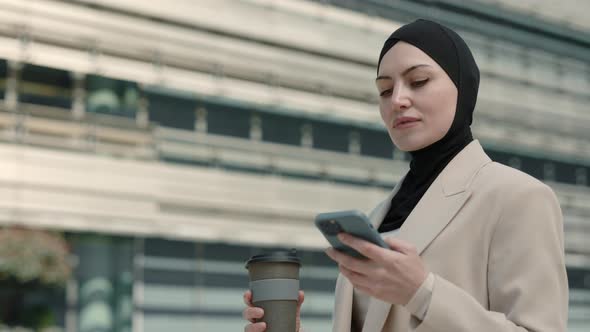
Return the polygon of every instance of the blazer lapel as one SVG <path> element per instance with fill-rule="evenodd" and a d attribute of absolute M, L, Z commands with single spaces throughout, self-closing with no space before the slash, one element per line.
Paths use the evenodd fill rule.
<path fill-rule="evenodd" d="M 411 214 L 407 218 L 396 237 L 414 244 L 420 255 L 428 245 L 445 227 L 463 205 L 470 196 L 471 192 L 465 191 L 449 197 L 445 197 L 442 190 L 437 190 L 431 186 L 428 191 L 428 196 L 426 193 Z M 363 332 L 380 332 L 391 308 L 391 304 L 375 298 L 371 298 L 368 309 L 363 328 Z"/>
<path fill-rule="evenodd" d="M 427 247 L 455 216 L 471 195 L 469 184 L 479 169 L 491 161 L 480 146 L 479 142 L 475 140 L 465 147 L 445 168 L 429 188 L 408 217 L 400 229 L 396 237 L 414 244 L 420 255 Z M 362 332 L 380 332 L 391 309 L 391 304 L 371 297 Z M 383 204 L 383 213 L 378 220 L 376 226 L 380 225 L 391 204 Z M 390 195 L 389 201 L 394 196 Z"/>
<path fill-rule="evenodd" d="M 341 274 L 339 274 L 336 282 L 335 293 L 333 319 L 333 332 L 350 332 L 351 330 L 352 311 L 353 291 L 353 285 Z"/>

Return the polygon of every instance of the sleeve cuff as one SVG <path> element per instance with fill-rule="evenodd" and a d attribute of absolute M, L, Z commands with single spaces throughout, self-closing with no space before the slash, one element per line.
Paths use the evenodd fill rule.
<path fill-rule="evenodd" d="M 425 316 L 431 301 L 432 293 L 434 285 L 434 275 L 430 272 L 427 277 L 411 299 L 404 307 L 414 316 L 420 320 L 423 320 Z"/>

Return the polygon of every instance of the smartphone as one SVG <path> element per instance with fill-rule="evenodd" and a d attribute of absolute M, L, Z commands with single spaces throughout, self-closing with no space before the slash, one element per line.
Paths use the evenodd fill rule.
<path fill-rule="evenodd" d="M 343 232 L 365 240 L 384 248 L 389 248 L 382 238 L 380 234 L 375 230 L 367 216 L 358 210 L 347 210 L 342 211 L 323 213 L 318 214 L 315 219 L 315 225 L 334 248 L 348 255 L 359 258 L 365 258 L 364 256 L 352 248 L 342 243 L 337 237 L 338 233 Z"/>

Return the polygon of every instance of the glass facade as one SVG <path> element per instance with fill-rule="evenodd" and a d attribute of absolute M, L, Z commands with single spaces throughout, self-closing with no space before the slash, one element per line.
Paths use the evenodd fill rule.
<path fill-rule="evenodd" d="M 291 116 L 260 112 L 259 115 L 261 120 L 262 134 L 262 140 L 268 142 L 298 146 L 301 145 L 302 139 L 302 131 L 305 120 Z"/>
<path fill-rule="evenodd" d="M 393 158 L 394 148 L 388 133 L 385 131 L 380 131 L 364 129 L 359 129 L 360 137 L 360 154 L 374 157 L 390 159 Z"/>
<path fill-rule="evenodd" d="M 75 308 L 77 319 L 77 331 L 85 332 L 98 331 L 130 332 L 134 307 L 132 296 L 133 284 L 135 280 L 133 264 L 135 257 L 133 239 L 92 235 L 71 235 L 72 248 L 78 263 L 75 275 L 77 286 L 77 301 Z"/>
<path fill-rule="evenodd" d="M 87 112 L 125 117 L 130 118 L 135 118 L 140 97 L 139 90 L 137 83 L 128 81 L 114 79 L 107 77 L 92 74 L 85 77 L 87 99 L 86 108 Z"/>
<path fill-rule="evenodd" d="M 370 127 L 354 120 L 326 116 L 323 109 L 301 111 L 281 108 L 290 102 L 265 106 L 251 98 L 243 102 L 197 90 L 211 82 L 205 79 L 196 83 L 192 75 L 210 75 L 202 71 L 209 63 L 197 67 L 173 68 L 185 76 L 186 88 L 180 90 L 142 82 L 120 68 L 120 77 L 101 76 L 102 71 L 87 74 L 33 64 L 23 57 L 23 62 L 9 62 L 0 58 L 0 99 L 16 98 L 18 116 L 12 116 L 13 108 L 1 111 L 1 140 L 9 145 L 24 143 L 11 137 L 43 135 L 27 144 L 46 147 L 52 136 L 60 138 L 59 144 L 88 153 L 100 153 L 84 146 L 97 147 L 100 142 L 88 127 L 103 135 L 105 144 L 147 147 L 155 151 L 148 162 L 180 163 L 223 171 L 264 173 L 274 180 L 280 177 L 352 185 L 357 189 L 391 189 L 394 183 L 381 179 L 367 180 L 355 174 L 345 169 L 347 165 L 328 165 L 345 168 L 339 175 L 298 166 L 278 168 L 270 162 L 241 163 L 218 156 L 229 151 L 239 154 L 239 147 L 232 147 L 202 159 L 182 158 L 187 155 L 211 152 L 200 142 L 217 139 L 228 145 L 251 144 L 271 151 L 282 150 L 301 154 L 299 160 L 282 161 L 305 164 L 309 151 L 327 160 L 341 156 L 345 162 L 365 157 L 372 162 L 409 159 L 407 154 L 395 149 L 385 128 Z M 33 315 L 70 331 L 93 332 L 165 331 L 242 331 L 245 323 L 241 317 L 243 292 L 249 287 L 244 263 L 251 256 L 265 250 L 289 248 L 266 248 L 236 243 L 194 241 L 139 235 L 118 235 L 115 226 L 111 235 L 88 234 L 82 229 L 67 235 L 75 262 L 75 272 L 66 288 L 40 288 L 32 284 L 21 290 L 8 283 L 0 283 L 0 321 L 4 323 L 25 322 Z M 500 41 L 481 36 L 486 43 L 473 48 L 475 55 L 481 59 L 483 100 L 519 110 L 522 103 L 544 116 L 557 109 L 573 115 L 587 104 L 590 76 L 587 69 L 578 71 L 562 62 L 558 53 L 543 58 L 532 48 L 505 45 Z M 521 170 L 543 181 L 574 185 L 583 190 L 589 186 L 590 163 L 581 159 L 519 150 L 511 146 L 488 145 L 482 140 L 485 149 L 493 160 Z M 299 250 L 302 261 L 301 288 L 307 293 L 301 319 L 307 331 L 330 331 L 337 266 L 320 251 Z M 570 332 L 587 331 L 590 324 L 590 267 L 568 266 L 570 289 Z M 328 95 L 333 100 L 358 103 L 374 102 L 374 96 L 365 96 L 363 91 L 347 92 L 359 87 L 341 82 L 343 89 L 330 95 L 330 87 L 315 90 L 306 80 L 290 82 L 291 76 L 285 74 L 262 88 L 244 84 L 256 97 L 265 95 L 269 89 L 312 93 L 319 100 Z M 416 12 L 425 8 L 417 2 L 401 1 L 394 4 L 384 1 L 315 0 L 375 16 L 383 16 L 404 21 L 413 19 Z M 287 68 L 297 70 L 297 63 L 314 68 L 313 57 L 345 63 L 330 73 L 338 78 L 338 70 L 372 66 L 365 61 L 323 51 L 285 48 Z M 230 65 L 224 73 L 222 65 L 214 64 L 223 74 L 211 81 L 251 79 L 247 70 L 233 72 Z M 192 143 L 177 148 L 178 155 L 171 157 L 158 154 L 158 144 L 174 144 L 174 140 Z M 27 131 L 25 120 L 43 113 L 59 114 Z M 499 127 L 511 122 L 540 131 L 533 123 L 518 122 L 517 116 L 496 121 Z M 157 129 L 169 130 L 178 136 L 164 142 L 158 141 Z M 109 119 L 92 123 L 75 112 L 78 105 L 91 119 Z M 570 126 L 554 129 L 566 137 Z M 316 100 L 300 107 L 314 107 L 322 104 Z M 250 45 L 246 49 L 253 54 L 262 50 Z M 588 252 L 570 252 L 586 259 Z M 266 74 L 257 73 L 258 85 Z M 583 133 L 573 132 L 584 143 Z M 129 153 L 124 158 L 134 159 L 136 155 Z M 322 80 L 320 74 L 309 80 Z M 263 47 L 274 47 L 271 41 Z"/>
<path fill-rule="evenodd" d="M 311 124 L 313 140 L 313 148 L 345 153 L 349 151 L 350 126 L 335 124 L 326 122 L 312 121 Z"/>
<path fill-rule="evenodd" d="M 240 315 L 244 307 L 242 296 L 248 286 L 248 278 L 245 263 L 250 256 L 267 251 L 290 249 L 277 247 L 267 248 L 224 243 L 187 241 L 156 238 L 129 238 L 93 235 L 69 234 L 73 252 L 79 261 L 74 276 L 78 294 L 77 300 L 70 309 L 75 311 L 78 331 L 131 331 L 131 323 L 140 321 L 145 332 L 166 330 L 183 331 L 233 331 L 243 329 L 245 323 Z M 302 308 L 302 323 L 309 331 L 323 331 L 331 329 L 331 316 L 337 267 L 322 251 L 299 250 L 298 255 L 302 262 L 300 286 L 305 292 L 305 302 Z M 571 293 L 570 310 L 570 331 L 578 331 L 575 326 L 586 326 L 590 302 L 590 269 L 567 267 Z M 46 290 L 40 292 L 30 292 L 26 299 L 29 308 L 33 308 L 35 301 L 49 302 L 54 312 L 57 325 L 64 327 L 66 309 L 64 291 Z"/>
<path fill-rule="evenodd" d="M 157 92 L 151 90 L 145 93 L 148 101 L 148 106 L 149 120 L 162 126 L 186 130 L 193 130 L 195 127 L 195 123 L 196 117 L 195 112 L 197 105 L 197 101 L 186 96 L 177 96 L 171 93 Z"/>
<path fill-rule="evenodd" d="M 243 138 L 249 138 L 252 112 L 248 107 L 238 106 L 232 104 L 212 103 L 203 103 L 204 108 L 207 110 L 207 125 L 208 133 Z"/>
<path fill-rule="evenodd" d="M 69 72 L 61 70 L 29 64 L 24 64 L 20 72 L 20 79 L 18 83 L 18 96 L 19 102 L 24 103 L 55 107 L 67 109 L 71 108 L 72 102 L 72 78 Z"/>
<path fill-rule="evenodd" d="M 77 331 L 131 331 L 131 321 L 141 321 L 145 331 L 159 331 L 172 328 L 176 331 L 213 330 L 233 330 L 243 328 L 243 322 L 241 318 L 243 292 L 248 288 L 248 279 L 244 264 L 250 256 L 262 252 L 261 248 L 217 243 L 205 243 L 167 240 L 154 238 L 126 238 L 94 235 L 70 234 L 69 239 L 72 245 L 73 254 L 79 262 L 72 280 L 77 284 L 75 301 L 69 309 L 75 318 Z M 299 251 L 302 262 L 301 286 L 306 292 L 306 304 L 301 318 L 309 328 L 322 330 L 329 327 L 336 268 L 322 253 L 310 251 Z M 36 302 L 40 299 L 54 311 L 54 319 L 57 326 L 65 327 L 66 308 L 64 291 L 51 290 L 33 291 L 29 288 L 25 300 L 27 310 L 34 310 Z M 2 289 L 2 294 L 10 295 L 7 289 Z M 3 310 L 3 315 L 9 315 L 9 311 Z M 19 317 L 21 323 L 27 319 Z M 266 248 L 272 250 L 286 248 Z"/>
<path fill-rule="evenodd" d="M 5 94 L 7 83 L 7 74 L 8 72 L 7 61 L 1 58 L 0 63 L 0 99 L 5 99 Z"/>
<path fill-rule="evenodd" d="M 208 133 L 219 135 L 250 139 L 252 132 L 252 117 L 258 117 L 260 125 L 262 141 L 293 146 L 303 145 L 305 128 L 311 137 L 312 148 L 342 153 L 351 153 L 351 133 L 356 133 L 360 146 L 358 151 L 361 155 L 389 159 L 394 157 L 394 148 L 386 131 L 317 120 L 309 120 L 267 110 L 262 111 L 246 105 L 238 106 L 234 103 L 214 102 L 189 96 L 185 93 L 154 89 L 142 91 L 137 83 L 119 80 L 93 75 L 86 75 L 87 112 L 118 116 L 125 118 L 135 118 L 142 95 L 146 98 L 149 121 L 167 127 L 191 131 L 196 131 L 200 122 Z M 25 64 L 19 73 L 18 85 L 18 100 L 23 103 L 64 108 L 70 108 L 72 103 L 72 74 L 66 71 L 33 65 Z M 505 151 L 501 151 L 496 148 L 485 148 L 493 160 L 519 169 L 539 179 L 563 183 L 588 186 L 587 175 L 590 171 L 590 167 L 586 164 L 538 157 Z M 0 74 L 6 77 L 7 65 L 6 61 L 0 61 Z M 337 178 L 330 180 L 363 185 L 365 184 Z M 257 168 L 252 170 L 242 167 L 237 169 L 248 171 L 265 172 Z M 204 116 L 197 117 L 198 109 L 204 111 Z M 304 174 L 291 174 L 299 178 Z M 289 177 L 288 172 L 280 173 Z"/>

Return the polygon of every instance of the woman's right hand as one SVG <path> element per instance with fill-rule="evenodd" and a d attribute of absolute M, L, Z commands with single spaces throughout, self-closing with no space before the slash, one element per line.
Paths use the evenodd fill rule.
<path fill-rule="evenodd" d="M 256 320 L 260 319 L 264 316 L 264 312 L 262 308 L 256 307 L 252 304 L 252 294 L 250 290 L 249 290 L 244 293 L 244 302 L 247 306 L 243 312 L 243 318 L 250 322 L 244 329 L 245 332 L 262 332 L 266 330 L 266 323 L 262 322 L 256 322 Z M 299 332 L 301 324 L 300 323 L 300 312 L 301 306 L 304 300 L 304 292 L 299 290 L 299 295 L 296 316 L 296 331 Z"/>

